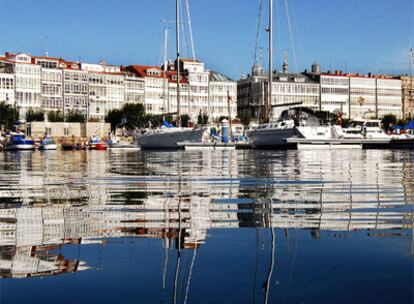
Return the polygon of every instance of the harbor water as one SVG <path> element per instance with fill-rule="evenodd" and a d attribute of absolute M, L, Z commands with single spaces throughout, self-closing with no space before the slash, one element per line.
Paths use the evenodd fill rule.
<path fill-rule="evenodd" d="M 246 150 L 190 151 L 52 151 L 0 152 L 0 303 L 365 303 L 413 303 L 413 288 L 414 158 L 414 150 L 328 150 L 268 151 Z"/>

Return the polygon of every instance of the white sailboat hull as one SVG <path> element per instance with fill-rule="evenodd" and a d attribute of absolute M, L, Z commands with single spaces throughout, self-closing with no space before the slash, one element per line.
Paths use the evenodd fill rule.
<path fill-rule="evenodd" d="M 178 145 L 178 143 L 183 142 L 201 142 L 204 129 L 180 128 L 166 128 L 164 129 L 150 130 L 143 134 L 138 138 L 138 143 L 142 149 L 182 149 L 183 147 Z"/>
<path fill-rule="evenodd" d="M 288 148 L 294 148 L 295 146 L 285 140 L 292 137 L 298 134 L 297 133 L 296 128 L 287 128 L 285 129 L 258 129 L 247 132 L 248 137 L 253 148 L 261 149 L 272 148 L 281 148 L 279 149 Z"/>

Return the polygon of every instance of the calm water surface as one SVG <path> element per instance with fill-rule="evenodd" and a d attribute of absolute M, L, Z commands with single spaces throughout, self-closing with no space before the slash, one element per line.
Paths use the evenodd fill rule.
<path fill-rule="evenodd" d="M 355 150 L 351 151 L 250 151 L 161 152 L 93 151 L 0 152 L 0 303 L 413 303 L 414 151 Z"/>

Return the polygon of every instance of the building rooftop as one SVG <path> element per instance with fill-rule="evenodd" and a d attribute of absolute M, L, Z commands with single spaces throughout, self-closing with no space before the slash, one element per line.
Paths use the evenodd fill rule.
<path fill-rule="evenodd" d="M 233 81 L 232 79 L 225 75 L 221 73 L 214 71 L 210 71 L 209 78 L 210 81 Z"/>
<path fill-rule="evenodd" d="M 132 65 L 124 67 L 123 66 L 122 70 L 136 74 L 139 77 L 144 77 L 163 78 L 167 78 L 169 82 L 176 82 L 175 75 L 176 77 L 176 71 L 167 70 L 165 77 L 164 75 L 164 71 L 158 66 L 149 66 L 135 65 Z M 181 83 L 188 83 L 188 81 L 186 77 L 182 75 Z M 159 73 L 150 73 L 150 71 L 156 71 Z"/>
<path fill-rule="evenodd" d="M 288 73 L 278 72 L 274 72 L 273 75 L 273 81 L 276 82 L 286 82 L 305 83 L 317 83 L 315 80 L 302 73 Z"/>

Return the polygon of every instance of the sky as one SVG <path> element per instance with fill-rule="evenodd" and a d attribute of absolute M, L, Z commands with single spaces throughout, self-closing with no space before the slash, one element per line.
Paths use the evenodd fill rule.
<path fill-rule="evenodd" d="M 175 0 L 0 0 L 0 52 L 26 52 L 36 55 L 44 55 L 47 49 L 50 56 L 91 63 L 96 63 L 102 60 L 115 65 L 157 65 L 162 62 L 164 31 L 166 26 L 170 27 L 168 43 L 168 57 L 173 59 L 175 55 L 175 31 L 174 24 L 160 20 L 175 20 Z M 405 74 L 409 73 L 408 51 L 414 40 L 414 0 L 274 0 L 273 54 L 274 62 L 273 69 L 281 69 L 283 54 L 287 55 L 290 71 L 302 71 L 309 68 L 314 61 L 320 62 L 323 71 L 336 69 L 348 72 Z M 262 3 L 261 20 L 259 31 L 258 49 L 263 51 L 264 68 L 268 66 L 268 44 L 266 28 L 268 24 L 268 0 L 188 0 L 191 13 L 196 58 L 204 62 L 207 68 L 223 73 L 234 79 L 239 79 L 242 73 L 249 74 L 254 61 L 255 45 L 260 2 Z M 190 49 L 183 41 L 181 56 L 190 57 Z"/>

